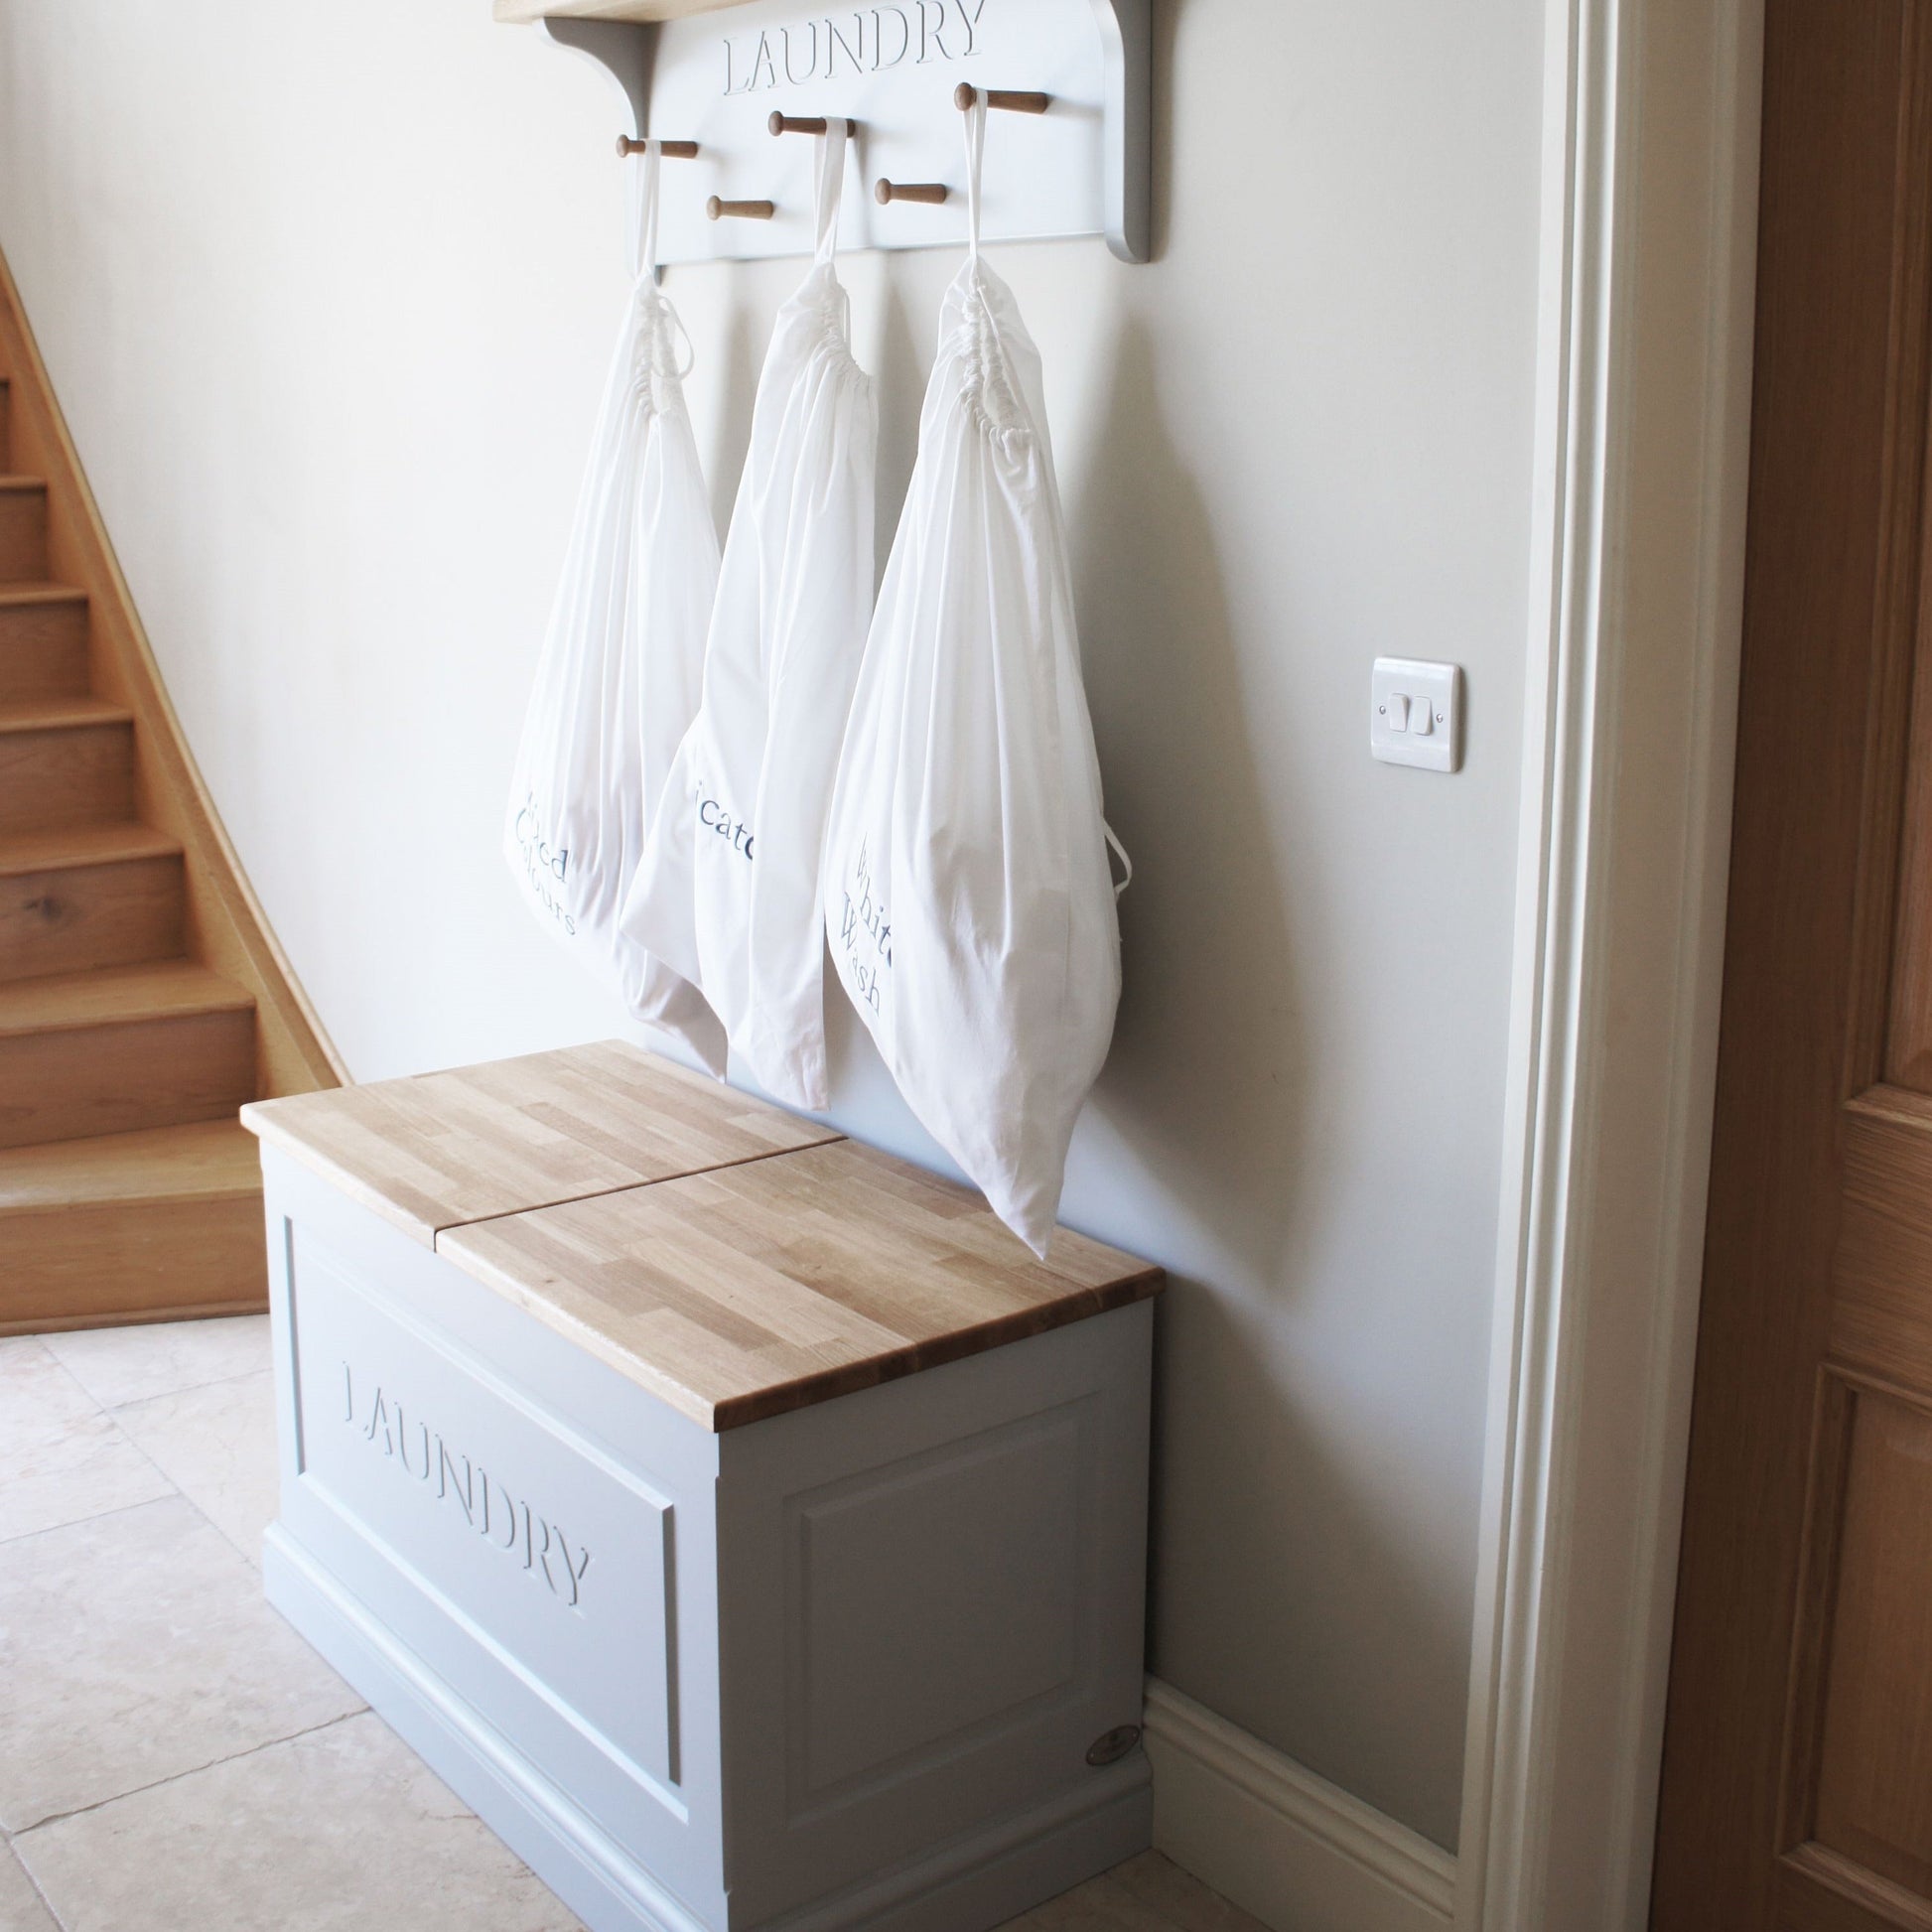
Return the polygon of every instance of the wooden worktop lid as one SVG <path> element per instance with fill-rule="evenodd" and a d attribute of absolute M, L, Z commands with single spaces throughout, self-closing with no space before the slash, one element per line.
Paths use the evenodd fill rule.
<path fill-rule="evenodd" d="M 1162 1271 L 1063 1229 L 1040 1264 L 972 1193 L 872 1149 L 844 1141 L 718 1172 L 467 1227 L 439 1236 L 438 1253 L 708 1429 L 727 1430 L 1023 1338 L 1159 1293 Z"/>
<path fill-rule="evenodd" d="M 252 1104 L 240 1116 L 250 1130 L 428 1246 L 445 1229 L 836 1141 L 836 1131 L 788 1114 L 624 1042 L 611 1041 L 462 1069 Z"/>

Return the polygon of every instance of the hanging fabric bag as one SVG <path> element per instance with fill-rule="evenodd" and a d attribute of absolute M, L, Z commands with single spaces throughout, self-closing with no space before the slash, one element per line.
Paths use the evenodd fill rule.
<path fill-rule="evenodd" d="M 1008 288 L 979 257 L 980 186 L 986 107 L 967 110 L 970 257 L 944 299 L 937 357 L 922 412 L 918 457 L 869 638 L 840 762 L 826 844 L 824 912 L 834 965 L 912 1111 L 1035 1253 L 1044 1256 L 1055 1220 L 1072 1127 L 1110 1044 L 1120 985 L 1119 938 L 1098 765 L 1081 676 L 1061 509 L 1046 429 L 1039 360 Z"/>
<path fill-rule="evenodd" d="M 642 167 L 639 273 L 619 341 L 520 746 L 504 831 L 506 857 L 540 922 L 621 996 L 637 1018 L 674 1036 L 715 1073 L 726 1064 L 723 1030 L 692 983 L 621 930 L 621 912 L 673 759 L 699 701 L 704 643 L 719 573 L 718 543 L 683 390 L 682 327 L 656 282 L 659 143 L 650 141 Z"/>
<path fill-rule="evenodd" d="M 821 1110 L 827 1103 L 820 855 L 838 752 L 866 635 L 874 589 L 877 415 L 873 384 L 851 355 L 849 300 L 833 266 L 848 135 L 835 118 L 816 150 L 817 261 L 801 288 L 779 311 L 755 405 L 752 440 L 727 542 L 705 659 L 702 705 L 679 751 L 624 916 L 625 931 L 699 984 L 745 1065 L 767 1091 L 790 1105 Z"/>

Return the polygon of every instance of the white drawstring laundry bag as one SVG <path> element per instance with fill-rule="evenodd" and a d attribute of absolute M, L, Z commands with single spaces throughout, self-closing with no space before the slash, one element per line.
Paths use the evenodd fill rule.
<path fill-rule="evenodd" d="M 718 579 L 719 549 L 682 385 L 679 321 L 656 285 L 659 143 L 651 141 L 642 162 L 639 274 L 618 345 L 518 755 L 505 828 L 505 855 L 540 922 L 622 996 L 637 1017 L 679 1039 L 714 1073 L 725 1070 L 724 1032 L 693 984 L 621 931 L 620 914 L 677 747 L 698 706 L 704 643 Z"/>
<path fill-rule="evenodd" d="M 1120 986 L 1119 938 L 1098 765 L 1081 676 L 1062 516 L 1045 422 L 1039 360 L 1008 288 L 979 258 L 980 187 L 986 107 L 967 110 L 970 257 L 944 299 L 937 357 L 923 407 L 917 461 L 869 638 L 844 745 L 827 835 L 825 916 L 835 967 L 912 1111 L 1028 1245 L 1043 1257 L 1054 1225 L 1071 1130 L 1110 1044 Z"/>
<path fill-rule="evenodd" d="M 702 705 L 678 752 L 622 920 L 626 933 L 699 985 L 750 1072 L 780 1101 L 815 1110 L 827 1105 L 820 857 L 838 752 L 866 638 L 874 592 L 877 415 L 873 384 L 851 355 L 849 301 L 833 267 L 848 137 L 837 119 L 817 142 L 817 261 L 803 285 L 779 311 L 757 397 L 750 450 L 728 538 L 705 658 Z"/>

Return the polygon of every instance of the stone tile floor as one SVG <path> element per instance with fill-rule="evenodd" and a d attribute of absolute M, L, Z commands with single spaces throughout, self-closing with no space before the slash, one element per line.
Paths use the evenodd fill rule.
<path fill-rule="evenodd" d="M 579 1923 L 263 1601 L 259 1578 L 260 1536 L 275 1511 L 272 1401 L 265 1316 L 0 1339 L 0 1932 L 350 1932 L 407 1925 L 417 1932 L 571 1932 Z M 1028 1932 L 1262 1932 L 1254 1921 L 1156 1854 L 1148 1854 L 1017 1921 Z"/>

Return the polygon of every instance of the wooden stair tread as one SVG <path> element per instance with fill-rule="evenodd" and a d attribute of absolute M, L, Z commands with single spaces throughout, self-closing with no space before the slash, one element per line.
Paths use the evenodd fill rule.
<path fill-rule="evenodd" d="M 0 609 L 87 603 L 87 593 L 80 588 L 50 581 L 23 580 L 0 583 Z"/>
<path fill-rule="evenodd" d="M 0 987 L 0 1038 L 95 1027 L 129 1021 L 250 1010 L 254 1003 L 250 993 L 194 962 L 177 960 L 28 980 Z"/>
<path fill-rule="evenodd" d="M 139 822 L 120 822 L 0 835 L 0 879 L 62 869 L 108 865 L 136 860 L 177 856 L 183 849 L 179 839 Z"/>
<path fill-rule="evenodd" d="M 92 696 L 73 696 L 20 701 L 0 707 L 0 734 L 129 723 L 133 715 L 127 708 Z"/>
<path fill-rule="evenodd" d="M 255 1139 L 235 1121 L 222 1120 L 94 1138 L 0 1150 L 0 1214 L 109 1202 L 130 1206 L 147 1202 L 232 1199 L 260 1194 L 260 1160 Z"/>
<path fill-rule="evenodd" d="M 235 1311 L 266 1305 L 258 1145 L 237 1126 L 237 1110 L 259 1092 L 307 1092 L 342 1073 L 277 949 L 201 782 L 25 318 L 8 265 L 0 255 L 0 1334 Z"/>

